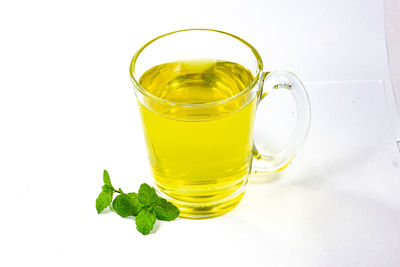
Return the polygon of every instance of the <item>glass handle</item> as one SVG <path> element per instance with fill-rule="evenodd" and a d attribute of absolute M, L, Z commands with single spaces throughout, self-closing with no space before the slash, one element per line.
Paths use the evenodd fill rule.
<path fill-rule="evenodd" d="M 311 116 L 310 104 L 308 96 L 304 86 L 300 80 L 295 74 L 285 71 L 275 71 L 270 73 L 265 72 L 262 74 L 260 87 L 261 91 L 259 95 L 259 103 L 270 92 L 274 90 L 283 89 L 289 90 L 289 91 L 294 99 L 297 107 L 297 121 L 294 132 L 285 147 L 281 151 L 274 155 L 266 155 L 260 154 L 256 147 L 254 146 L 252 173 L 251 181 L 256 182 L 267 182 L 276 178 L 276 175 L 272 176 L 267 174 L 277 173 L 289 165 L 299 149 L 304 143 L 309 131 Z"/>

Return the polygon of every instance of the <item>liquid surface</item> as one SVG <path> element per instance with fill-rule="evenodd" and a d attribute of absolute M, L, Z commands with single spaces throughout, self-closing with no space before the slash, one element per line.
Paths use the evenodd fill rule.
<path fill-rule="evenodd" d="M 239 93 L 248 86 L 252 82 L 254 78 L 250 71 L 236 63 L 224 61 L 208 60 L 195 60 L 193 61 L 185 61 L 162 64 L 154 67 L 143 74 L 139 81 L 142 87 L 153 95 L 163 99 L 175 102 L 192 104 L 213 102 L 231 97 Z"/>
<path fill-rule="evenodd" d="M 176 200 L 192 203 L 212 203 L 230 196 L 243 186 L 251 167 L 253 145 L 252 132 L 257 101 L 255 97 L 246 92 L 224 104 L 214 105 L 210 107 L 190 107 L 156 103 L 149 98 L 140 104 L 140 109 L 148 152 L 154 178 L 158 187 L 167 195 Z M 250 85 L 254 78 L 250 71 L 238 64 L 230 62 L 213 60 L 189 61 L 167 63 L 153 67 L 143 74 L 139 82 L 144 89 L 157 97 L 174 102 L 193 104 L 214 102 L 235 96 Z M 194 209 L 188 212 L 201 212 Z"/>

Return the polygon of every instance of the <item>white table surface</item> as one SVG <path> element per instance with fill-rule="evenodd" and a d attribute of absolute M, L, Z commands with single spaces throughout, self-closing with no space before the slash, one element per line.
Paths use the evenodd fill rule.
<path fill-rule="evenodd" d="M 0 218 L 0 266 L 105 266 L 127 264 L 140 264 L 172 266 L 202 266 L 206 265 L 243 266 L 400 266 L 400 155 L 396 145 L 399 126 L 389 79 L 383 23 L 383 3 L 377 0 L 361 1 L 284 1 L 204 1 L 200 2 L 176 1 L 67 1 L 12 1 L 0 3 L 0 150 L 2 214 Z M 132 220 L 125 220 L 112 213 L 97 215 L 94 204 L 101 185 L 102 169 L 108 169 L 114 184 L 133 192 L 143 182 L 149 181 L 149 171 L 141 128 L 128 68 L 133 53 L 145 42 L 155 36 L 172 30 L 190 27 L 208 27 L 221 29 L 239 35 L 254 45 L 260 52 L 268 69 L 280 68 L 292 70 L 306 82 L 312 103 L 313 117 L 309 139 L 298 157 L 277 182 L 265 185 L 250 185 L 243 200 L 235 210 L 219 218 L 197 221 L 180 219 L 169 223 L 158 223 L 154 234 L 143 236 L 137 232 Z"/>

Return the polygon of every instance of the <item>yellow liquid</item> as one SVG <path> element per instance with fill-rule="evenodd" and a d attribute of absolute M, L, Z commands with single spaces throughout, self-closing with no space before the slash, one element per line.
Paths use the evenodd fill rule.
<path fill-rule="evenodd" d="M 181 214 L 185 217 L 197 218 L 215 216 L 221 214 L 234 207 L 240 200 L 242 193 L 238 194 L 228 205 L 221 205 L 221 201 L 233 195 L 244 186 L 251 167 L 253 145 L 252 132 L 257 102 L 257 98 L 246 92 L 222 104 L 206 106 L 202 105 L 195 106 L 173 105 L 146 99 L 139 105 L 149 157 L 155 181 L 160 190 L 174 201 L 181 210 Z M 159 98 L 173 102 L 191 104 L 197 104 L 208 103 L 223 100 L 237 95 L 251 84 L 254 78 L 251 72 L 241 65 L 232 62 L 213 60 L 195 60 L 168 63 L 156 66 L 145 72 L 138 81 L 144 89 Z M 187 205 L 181 203 L 193 203 Z"/>

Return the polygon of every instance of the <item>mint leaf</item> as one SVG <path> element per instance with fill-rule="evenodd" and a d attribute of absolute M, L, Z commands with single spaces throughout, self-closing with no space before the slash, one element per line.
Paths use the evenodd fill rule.
<path fill-rule="evenodd" d="M 145 206 L 150 206 L 158 200 L 158 197 L 156 193 L 154 188 L 150 187 L 148 184 L 144 183 L 140 186 L 138 193 L 138 198 L 139 202 Z"/>
<path fill-rule="evenodd" d="M 131 200 L 131 201 L 135 203 L 135 205 L 133 205 L 133 210 L 132 214 L 133 216 L 137 216 L 141 209 L 142 209 L 143 205 L 140 204 L 138 198 L 138 194 L 137 194 L 133 192 L 132 193 L 128 193 L 127 195 Z"/>
<path fill-rule="evenodd" d="M 114 192 L 114 188 L 111 186 L 107 184 L 106 184 L 102 186 L 102 191 L 108 193 L 112 193 Z"/>
<path fill-rule="evenodd" d="M 116 197 L 112 203 L 113 207 L 117 214 L 124 218 L 130 216 L 134 215 L 135 216 L 139 213 L 140 203 L 138 202 L 137 195 L 136 193 L 132 193 L 126 194 L 122 193 Z"/>
<path fill-rule="evenodd" d="M 102 187 L 102 192 L 101 192 L 96 200 L 96 209 L 99 215 L 106 207 L 108 207 L 111 203 L 114 191 L 114 189 L 111 183 L 110 178 L 108 173 L 105 169 L 103 175 L 103 180 L 105 184 Z"/>
<path fill-rule="evenodd" d="M 113 195 L 113 191 L 107 191 L 108 188 L 106 186 L 106 191 L 103 190 L 99 195 L 97 199 L 96 200 L 96 209 L 99 215 L 106 207 L 108 207 L 111 203 Z"/>
<path fill-rule="evenodd" d="M 110 177 L 107 171 L 108 170 L 104 170 L 103 175 L 103 180 L 105 185 L 109 185 L 110 187 L 114 189 L 111 183 Z"/>
<path fill-rule="evenodd" d="M 144 209 L 142 209 L 136 217 L 136 227 L 138 231 L 145 235 L 149 234 L 151 230 L 152 230 L 156 220 L 156 216 L 152 210 Z"/>
<path fill-rule="evenodd" d="M 153 208 L 154 211 L 158 220 L 171 221 L 175 219 L 179 216 L 180 212 L 179 212 L 178 208 L 171 203 L 164 199 L 159 197 L 158 201 L 155 204 Z"/>

